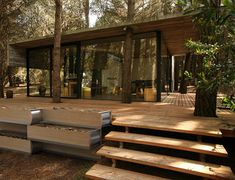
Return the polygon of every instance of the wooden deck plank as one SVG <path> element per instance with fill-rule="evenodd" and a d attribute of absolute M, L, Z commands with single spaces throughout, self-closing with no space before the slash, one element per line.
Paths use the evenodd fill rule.
<path fill-rule="evenodd" d="M 107 146 L 103 146 L 97 153 L 98 154 L 105 157 L 113 159 L 125 161 L 140 164 L 156 167 L 175 171 L 194 175 L 212 179 L 235 179 L 235 176 L 229 167 L 207 163 L 190 160 L 163 155 L 154 154 L 145 152 L 143 152 L 132 150 L 117 148 Z"/>
<path fill-rule="evenodd" d="M 86 174 L 85 176 L 90 179 L 97 180 L 166 180 L 166 178 L 163 178 L 149 175 L 135 172 L 127 170 L 110 167 L 98 164 L 95 164 Z"/>
<path fill-rule="evenodd" d="M 204 127 L 199 124 L 195 121 L 183 121 L 178 123 L 176 122 L 165 121 L 167 122 L 156 120 L 151 120 L 139 119 L 141 120 L 127 119 L 125 120 L 122 118 L 118 119 L 112 122 L 113 125 L 118 126 L 130 127 L 146 129 L 158 130 L 183 133 L 198 135 L 215 137 L 222 138 L 222 134 L 218 128 L 212 126 L 210 127 Z"/>
<path fill-rule="evenodd" d="M 144 135 L 131 133 L 115 132 L 113 131 L 108 134 L 105 137 L 106 141 L 107 140 L 122 142 L 126 142 L 131 143 L 148 145 L 152 146 L 168 148 L 180 150 L 193 152 L 211 155 L 222 157 L 227 157 L 227 152 L 223 146 L 218 144 L 203 143 L 201 142 L 192 141 L 177 139 L 162 137 L 156 136 Z"/>

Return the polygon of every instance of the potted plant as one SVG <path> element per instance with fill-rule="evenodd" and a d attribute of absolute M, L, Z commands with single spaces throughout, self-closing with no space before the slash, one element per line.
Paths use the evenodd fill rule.
<path fill-rule="evenodd" d="M 11 90 L 7 90 L 6 93 L 6 98 L 13 98 L 13 91 Z"/>
<path fill-rule="evenodd" d="M 46 87 L 44 85 L 40 85 L 38 88 L 39 94 L 41 96 L 45 96 L 46 94 Z"/>

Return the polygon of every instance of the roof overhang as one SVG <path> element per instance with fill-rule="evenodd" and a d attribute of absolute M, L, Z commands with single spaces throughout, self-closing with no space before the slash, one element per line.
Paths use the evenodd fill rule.
<path fill-rule="evenodd" d="M 125 24 L 117 26 L 100 28 L 93 28 L 72 32 L 63 33 L 62 38 L 62 43 L 74 43 L 80 41 L 85 44 L 91 42 L 104 42 L 105 39 L 113 41 L 118 40 L 124 40 L 126 32 L 126 26 L 133 28 L 134 38 L 139 38 L 144 37 L 144 34 L 149 34 L 153 36 L 156 31 L 162 31 L 162 43 L 164 47 L 166 47 L 170 54 L 174 55 L 175 54 L 183 54 L 187 52 L 184 44 L 187 39 L 191 39 L 195 40 L 198 39 L 198 33 L 194 25 L 190 16 L 183 16 L 181 15 L 179 16 L 170 17 L 147 22 L 129 24 Z M 25 41 L 15 42 L 10 43 L 11 46 L 15 46 L 21 48 L 32 48 L 53 45 L 54 37 L 52 36 L 48 36 L 42 38 L 34 39 L 30 39 Z"/>

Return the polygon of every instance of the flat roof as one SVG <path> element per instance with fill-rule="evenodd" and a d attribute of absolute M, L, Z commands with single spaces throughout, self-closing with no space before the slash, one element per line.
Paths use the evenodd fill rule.
<path fill-rule="evenodd" d="M 133 32 L 136 38 L 141 38 L 143 34 L 150 33 L 153 37 L 153 32 L 157 31 L 157 30 L 162 32 L 162 45 L 167 48 L 169 52 L 173 55 L 178 54 L 183 54 L 187 52 L 184 44 L 187 39 L 191 39 L 195 40 L 198 39 L 198 32 L 194 24 L 193 24 L 191 16 L 176 15 L 176 16 L 167 17 L 160 19 L 146 22 L 138 23 L 133 23 L 131 24 L 127 23 L 120 25 L 108 27 L 96 28 L 91 28 L 77 31 L 73 32 L 67 32 L 62 34 L 62 43 L 71 43 L 79 41 L 82 41 L 82 43 L 86 43 L 93 42 L 91 43 L 100 42 L 104 42 L 105 39 L 111 41 L 124 40 L 125 35 L 126 31 L 125 30 L 127 26 L 133 28 Z M 11 42 L 10 45 L 22 48 L 32 48 L 53 45 L 54 36 L 49 36 L 35 39 L 24 40 L 26 41 Z"/>

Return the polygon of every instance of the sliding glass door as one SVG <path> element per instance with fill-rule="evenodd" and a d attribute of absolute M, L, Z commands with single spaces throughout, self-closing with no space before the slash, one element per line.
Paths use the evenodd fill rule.
<path fill-rule="evenodd" d="M 50 91 L 51 73 L 50 75 L 51 69 L 51 63 L 50 61 L 51 57 L 50 48 L 42 48 L 40 49 L 34 49 L 29 51 L 28 54 L 28 66 L 27 64 L 28 69 L 27 69 L 29 77 L 27 78 L 28 80 L 27 85 L 28 83 L 28 95 L 33 96 L 50 96 L 51 92 Z"/>
<path fill-rule="evenodd" d="M 123 55 L 122 42 L 114 42 L 110 43 L 105 43 L 97 44 L 82 46 L 82 51 L 81 55 L 82 59 L 82 71 L 83 75 L 82 84 L 82 98 L 89 99 L 105 99 L 120 100 L 121 96 L 122 78 L 121 67 L 123 59 Z"/>
<path fill-rule="evenodd" d="M 64 97 L 71 97 L 76 98 L 77 96 L 77 89 L 78 91 L 77 84 L 78 86 L 77 79 L 77 69 L 78 71 L 77 64 L 77 47 L 75 46 L 63 46 L 61 52 L 61 70 L 60 74 L 61 80 L 61 96 Z"/>

